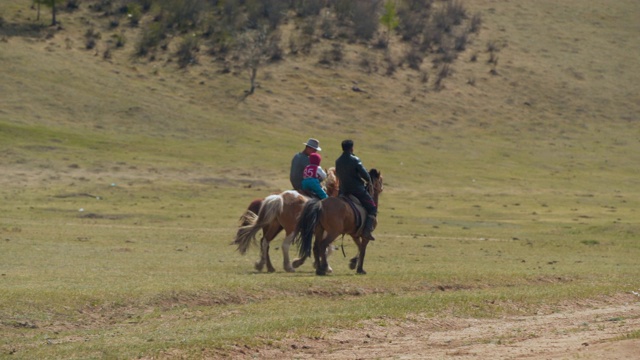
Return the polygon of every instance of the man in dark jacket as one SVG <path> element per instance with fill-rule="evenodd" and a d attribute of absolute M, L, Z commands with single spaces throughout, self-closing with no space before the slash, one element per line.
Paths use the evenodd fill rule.
<path fill-rule="evenodd" d="M 361 203 L 367 212 L 368 215 L 365 224 L 362 237 L 368 240 L 375 240 L 372 234 L 374 224 L 377 213 L 377 206 L 366 189 L 366 184 L 371 184 L 371 179 L 369 174 L 359 158 L 353 154 L 353 148 L 354 144 L 352 140 L 345 140 L 341 143 L 343 152 L 341 156 L 336 161 L 336 176 L 338 177 L 340 186 L 340 194 L 347 195 L 354 195 Z"/>

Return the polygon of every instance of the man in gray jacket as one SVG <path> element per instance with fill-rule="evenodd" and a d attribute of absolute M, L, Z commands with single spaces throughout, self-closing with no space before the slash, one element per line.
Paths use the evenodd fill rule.
<path fill-rule="evenodd" d="M 302 191 L 302 187 L 303 173 L 306 166 L 310 164 L 309 159 L 309 155 L 316 152 L 321 151 L 318 140 L 313 138 L 309 138 L 305 144 L 305 149 L 302 151 L 294 155 L 291 163 L 290 176 L 290 181 L 293 188 L 294 189 L 300 192 Z"/>
<path fill-rule="evenodd" d="M 369 174 L 359 158 L 353 154 L 353 148 L 354 144 L 352 140 L 344 140 L 341 145 L 343 152 L 341 156 L 336 160 L 336 175 L 339 180 L 340 188 L 340 194 L 345 195 L 354 195 L 361 203 L 368 215 L 365 224 L 362 237 L 367 240 L 376 240 L 372 234 L 374 224 L 377 213 L 377 206 L 371 196 L 366 189 L 365 184 L 371 184 L 371 178 Z"/>

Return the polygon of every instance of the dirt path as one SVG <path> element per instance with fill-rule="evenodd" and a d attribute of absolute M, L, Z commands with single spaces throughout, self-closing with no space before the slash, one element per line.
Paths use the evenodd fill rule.
<path fill-rule="evenodd" d="M 499 319 L 426 318 L 416 317 L 403 322 L 375 321 L 366 322 L 361 328 L 327 333 L 320 339 L 303 342 L 286 339 L 267 349 L 241 351 L 249 358 L 274 359 L 442 359 L 446 358 L 459 359 L 640 359 L 640 304 L 637 295 L 623 295 L 608 303 L 593 303 L 568 306 L 555 312 L 536 316 L 518 316 Z"/>

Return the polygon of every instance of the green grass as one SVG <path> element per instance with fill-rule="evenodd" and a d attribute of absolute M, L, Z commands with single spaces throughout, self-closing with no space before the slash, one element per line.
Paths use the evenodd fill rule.
<path fill-rule="evenodd" d="M 176 356 L 198 357 L 203 348 L 223 353 L 232 345 L 260 346 L 285 337 L 322 337 L 338 329 L 357 327 L 361 320 L 405 320 L 414 315 L 490 318 L 552 312 L 568 303 L 604 298 L 640 289 L 639 184 L 640 147 L 637 123 L 628 118 L 638 110 L 635 71 L 623 77 L 618 73 L 640 59 L 594 35 L 589 40 L 607 50 L 584 57 L 594 63 L 582 63 L 583 79 L 568 78 L 559 56 L 570 56 L 533 37 L 537 32 L 499 31 L 506 21 L 499 10 L 482 12 L 486 27 L 469 51 L 481 54 L 478 63 L 459 61 L 443 92 L 424 91 L 403 68 L 394 78 L 358 73 L 348 63 L 331 69 L 317 67 L 313 59 L 293 58 L 264 70 L 257 93 L 240 103 L 238 97 L 247 84 L 242 75 L 217 76 L 214 63 L 178 71 L 168 63 L 132 63 L 124 49 L 109 63 L 77 48 L 65 49 L 65 36 L 77 42 L 84 32 L 80 19 L 61 14 L 66 29 L 47 40 L 11 36 L 0 44 L 0 257 L 0 358 L 120 358 Z M 277 274 L 255 273 L 256 247 L 243 257 L 231 245 L 238 218 L 252 199 L 288 188 L 289 159 L 310 135 L 321 139 L 323 165 L 330 166 L 339 154 L 339 142 L 348 136 L 356 140 L 356 151 L 368 168 L 380 168 L 385 179 L 376 241 L 369 245 L 363 277 L 346 268 L 356 249 L 350 240 L 336 241 L 340 248 L 329 259 L 335 273 L 317 278 L 309 261 L 293 274 L 282 272 L 281 236 L 272 244 L 271 254 Z M 499 77 L 488 76 L 483 51 L 486 41 L 506 36 L 512 45 L 500 53 Z M 3 2 L 0 10 L 8 23 L 25 21 L 18 1 Z M 607 30 L 619 39 L 637 39 L 636 32 L 614 26 Z M 348 91 L 354 79 L 370 92 L 365 96 Z M 582 42 L 581 33 L 601 34 L 568 21 Z M 624 52 L 627 62 L 609 62 L 612 51 Z M 478 78 L 474 87 L 465 84 L 470 73 Z M 132 29 L 126 45 L 132 48 L 136 34 Z M 529 48 L 546 47 L 549 51 L 529 52 Z M 412 86 L 412 96 L 401 96 Z"/>

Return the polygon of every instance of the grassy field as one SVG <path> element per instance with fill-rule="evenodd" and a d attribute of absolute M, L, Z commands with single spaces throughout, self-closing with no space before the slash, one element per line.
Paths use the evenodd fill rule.
<path fill-rule="evenodd" d="M 0 30 L 0 334 L 0 358 L 128 358 L 224 356 L 230 348 L 262 346 L 286 337 L 314 338 L 368 319 L 404 319 L 411 315 L 492 318 L 508 314 L 550 313 L 565 305 L 640 290 L 640 183 L 637 166 L 640 162 L 640 95 L 638 1 L 618 1 L 603 8 L 595 1 L 547 1 L 523 2 L 465 1 L 468 7 L 483 14 L 483 28 L 453 67 L 454 72 L 440 92 L 421 82 L 411 70 L 401 69 L 392 77 L 356 71 L 357 45 L 347 48 L 345 63 L 332 67 L 319 67 L 313 59 L 296 58 L 262 69 L 256 94 L 239 101 L 249 82 L 242 74 L 217 75 L 216 64 L 203 58 L 198 66 L 179 71 L 172 63 L 137 61 L 129 57 L 136 34 L 132 29 L 127 46 L 108 61 L 81 47 L 86 17 L 60 14 L 64 27 L 50 38 L 17 29 L 35 15 L 22 1 L 13 0 L 0 3 L 4 23 Z M 289 159 L 309 136 L 320 138 L 325 167 L 338 157 L 340 140 L 352 137 L 365 166 L 382 170 L 385 181 L 376 240 L 369 248 L 365 264 L 367 276 L 358 276 L 346 266 L 356 247 L 345 239 L 330 259 L 334 274 L 317 278 L 309 262 L 293 274 L 282 272 L 279 237 L 270 252 L 279 271 L 273 275 L 253 271 L 258 248 L 241 257 L 230 244 L 240 215 L 251 200 L 287 188 Z M 487 64 L 489 43 L 499 46 L 497 67 Z M 368 93 L 351 92 L 353 81 Z"/>

